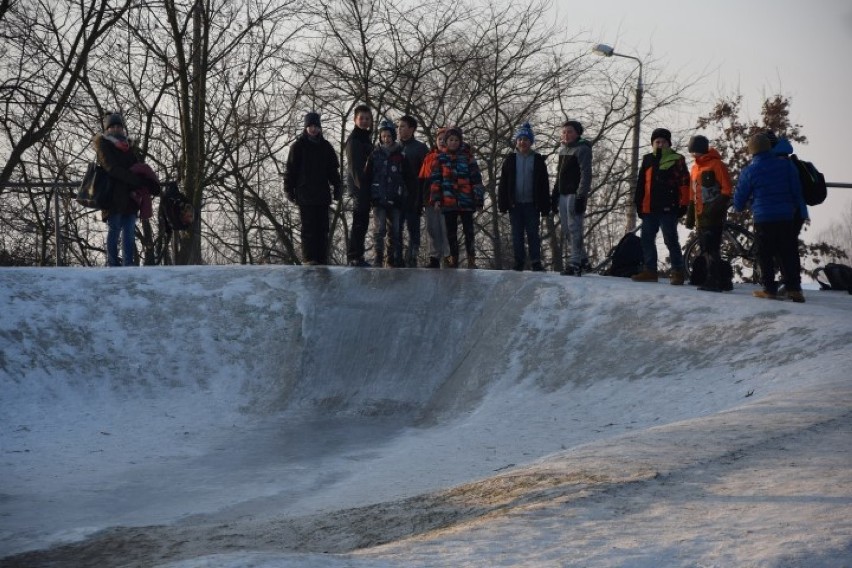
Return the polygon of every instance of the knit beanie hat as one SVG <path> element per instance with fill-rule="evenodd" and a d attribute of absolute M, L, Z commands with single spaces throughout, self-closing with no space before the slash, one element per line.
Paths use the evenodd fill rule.
<path fill-rule="evenodd" d="M 708 153 L 709 149 L 709 140 L 705 136 L 701 135 L 695 135 L 690 138 L 688 145 L 688 152 L 691 153 L 704 154 Z"/>
<path fill-rule="evenodd" d="M 748 152 L 752 155 L 754 155 L 771 150 L 772 147 L 769 139 L 764 133 L 759 133 L 750 137 L 748 141 Z"/>
<path fill-rule="evenodd" d="M 122 115 L 119 113 L 111 113 L 105 117 L 103 122 L 104 126 L 104 130 L 108 130 L 111 126 L 118 125 L 125 127 L 125 124 Z"/>
<path fill-rule="evenodd" d="M 584 130 L 584 129 L 581 123 L 575 120 L 568 120 L 562 124 L 563 127 L 569 127 L 573 128 L 578 135 L 582 135 Z"/>
<path fill-rule="evenodd" d="M 657 128 L 652 132 L 651 139 L 652 144 L 656 139 L 661 138 L 665 139 L 671 146 L 671 133 L 668 129 L 662 128 Z"/>
<path fill-rule="evenodd" d="M 304 118 L 304 127 L 313 126 L 321 127 L 321 119 L 319 114 L 315 112 L 307 112 Z"/>
<path fill-rule="evenodd" d="M 516 131 L 514 138 L 515 143 L 519 138 L 523 137 L 527 138 L 531 144 L 534 144 L 535 140 L 534 134 L 530 125 L 527 121 Z"/>
<path fill-rule="evenodd" d="M 396 140 L 396 128 L 393 122 L 388 119 L 383 119 L 378 130 L 379 133 L 386 130 L 390 132 L 391 136 L 394 141 Z"/>

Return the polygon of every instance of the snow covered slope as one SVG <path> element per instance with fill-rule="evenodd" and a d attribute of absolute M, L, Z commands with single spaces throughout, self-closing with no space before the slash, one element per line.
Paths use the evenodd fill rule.
<path fill-rule="evenodd" d="M 749 565 L 766 565 L 810 559 L 807 566 L 840 566 L 852 552 L 852 348 L 852 296 L 840 293 L 810 291 L 806 305 L 752 299 L 747 285 L 728 295 L 613 278 L 506 272 L 235 266 L 128 269 L 0 269 L 0 565 L 39 566 L 62 560 L 70 566 L 376 566 Z"/>

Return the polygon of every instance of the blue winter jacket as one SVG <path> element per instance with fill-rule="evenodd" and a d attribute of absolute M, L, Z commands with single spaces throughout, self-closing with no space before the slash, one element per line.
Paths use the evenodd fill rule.
<path fill-rule="evenodd" d="M 789 159 L 789 157 L 794 151 L 791 144 L 787 138 L 782 137 L 778 139 L 777 143 L 772 149 L 772 153 L 777 156 Z M 804 200 L 804 195 L 802 198 L 800 205 L 799 213 L 802 219 L 809 219 L 809 215 L 807 206 Z"/>
<path fill-rule="evenodd" d="M 804 204 L 798 173 L 790 160 L 776 156 L 770 151 L 755 154 L 750 164 L 742 170 L 734 194 L 733 204 L 736 211 L 743 211 L 750 201 L 754 222 L 759 223 L 793 220 L 796 215 L 801 215 L 800 211 Z"/>

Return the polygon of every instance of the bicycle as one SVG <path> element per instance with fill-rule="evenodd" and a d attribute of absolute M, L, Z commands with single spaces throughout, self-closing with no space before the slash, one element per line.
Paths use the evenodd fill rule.
<path fill-rule="evenodd" d="M 743 225 L 729 220 L 725 220 L 722 233 L 721 254 L 722 259 L 731 263 L 735 275 L 740 277 L 743 282 L 760 283 L 760 274 L 755 235 Z M 701 253 L 697 232 L 693 232 L 688 238 L 684 246 L 684 257 L 686 277 L 690 278 L 691 269 L 695 260 Z"/>

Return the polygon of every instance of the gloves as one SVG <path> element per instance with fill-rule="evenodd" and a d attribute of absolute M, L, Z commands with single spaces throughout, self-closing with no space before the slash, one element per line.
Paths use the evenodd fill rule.
<path fill-rule="evenodd" d="M 575 214 L 579 215 L 583 215 L 586 210 L 587 201 L 585 196 L 581 196 L 577 195 L 575 199 L 574 206 Z"/>
<path fill-rule="evenodd" d="M 687 210 L 685 222 L 685 228 L 692 230 L 695 226 L 695 210 L 694 203 L 690 203 Z"/>

